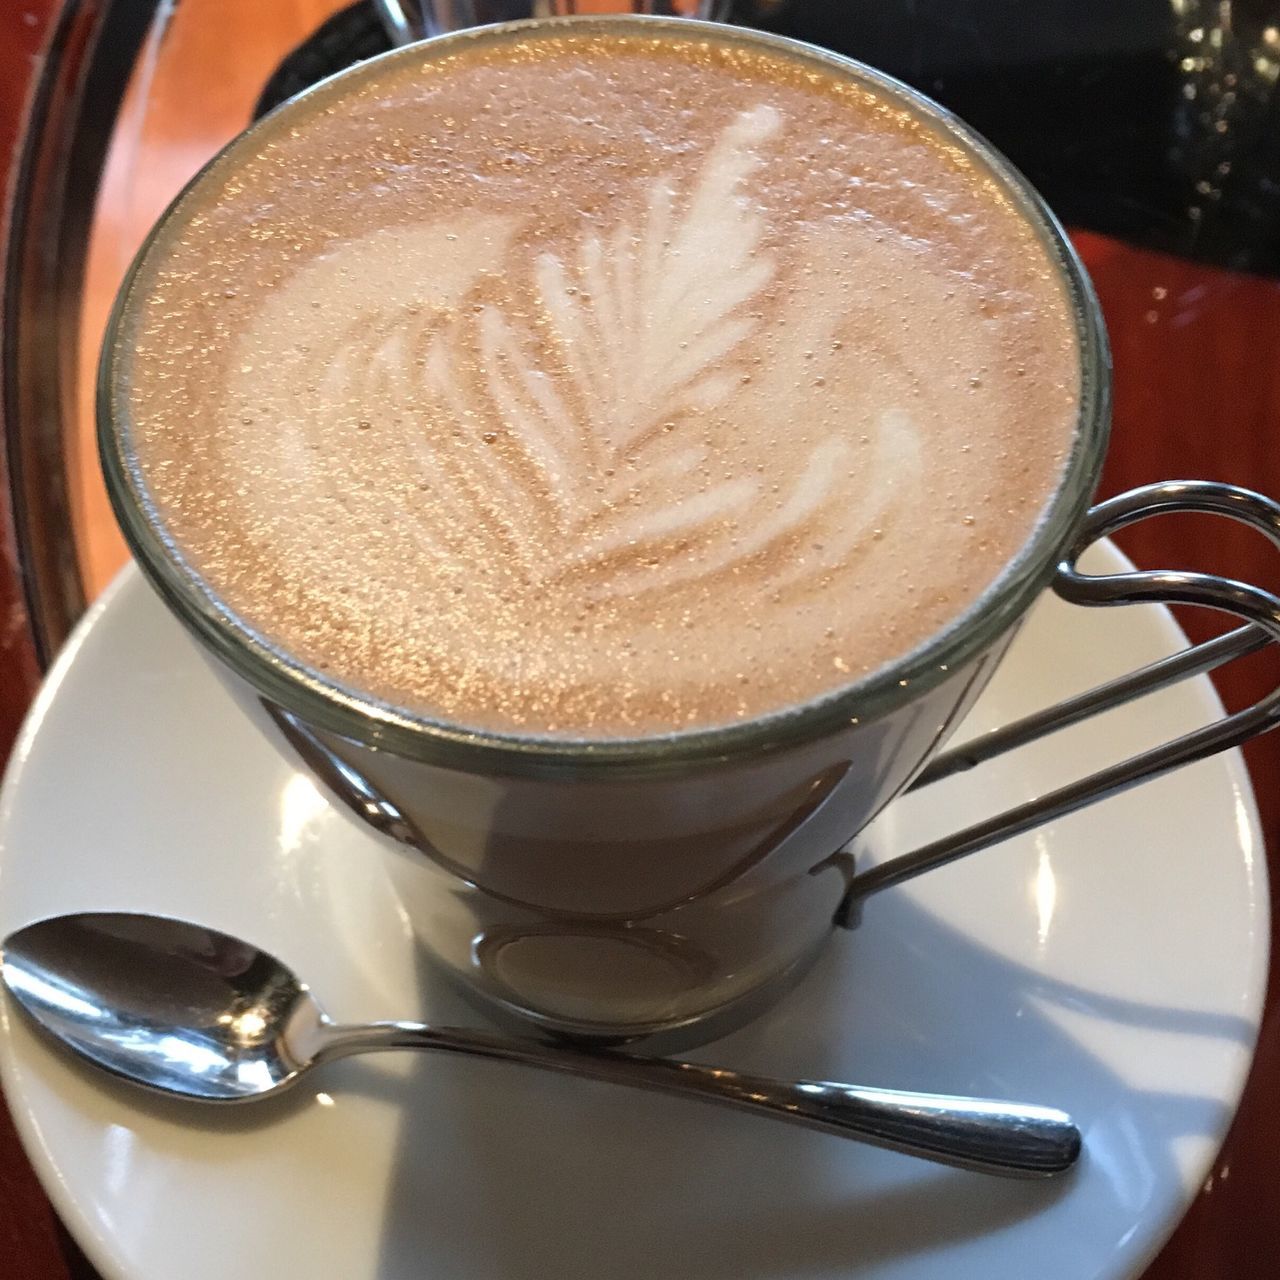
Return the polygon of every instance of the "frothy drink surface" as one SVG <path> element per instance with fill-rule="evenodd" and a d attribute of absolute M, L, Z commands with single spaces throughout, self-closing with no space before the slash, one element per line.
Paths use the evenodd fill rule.
<path fill-rule="evenodd" d="M 118 380 L 141 476 L 161 523 L 211 592 L 263 636 L 333 681 L 432 719 L 528 735 L 636 736 L 723 724 L 789 707 L 856 680 L 944 627 L 989 585 L 1026 540 L 1058 480 L 1072 437 L 1078 400 L 1079 352 L 1069 306 L 1050 257 L 997 182 L 978 162 L 889 99 L 771 51 L 701 39 L 576 33 L 465 47 L 439 60 L 401 60 L 322 92 L 259 131 L 256 151 L 206 178 L 159 241 L 136 285 L 146 298 L 121 338 Z"/>

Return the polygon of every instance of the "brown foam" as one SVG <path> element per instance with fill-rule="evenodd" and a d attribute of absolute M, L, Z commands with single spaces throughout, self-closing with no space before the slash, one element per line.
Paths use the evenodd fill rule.
<path fill-rule="evenodd" d="M 991 175 L 894 103 L 771 53 L 696 40 L 561 34 L 422 62 L 398 61 L 312 99 L 261 130 L 255 154 L 208 177 L 152 251 L 131 346 L 120 351 L 139 464 L 164 525 L 214 592 L 255 629 L 332 679 L 411 711 L 474 727 L 571 736 L 630 736 L 725 723 L 801 702 L 883 665 L 947 623 L 989 585 L 1026 539 L 1060 473 L 1078 409 L 1078 351 L 1068 305 L 1048 255 Z"/>

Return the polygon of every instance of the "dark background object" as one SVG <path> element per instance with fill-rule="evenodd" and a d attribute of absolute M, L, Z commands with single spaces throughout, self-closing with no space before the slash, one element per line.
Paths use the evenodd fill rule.
<path fill-rule="evenodd" d="M 930 94 L 984 133 L 1023 170 L 1065 222 L 1185 256 L 1257 272 L 1280 272 L 1280 127 L 1280 6 L 1255 0 L 1207 3 L 1202 0 L 907 0 L 870 4 L 791 0 L 751 15 L 761 26 L 860 58 Z"/>

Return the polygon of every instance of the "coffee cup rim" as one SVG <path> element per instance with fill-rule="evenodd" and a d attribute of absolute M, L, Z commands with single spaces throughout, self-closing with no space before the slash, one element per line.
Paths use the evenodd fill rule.
<path fill-rule="evenodd" d="M 239 133 L 188 182 L 151 229 L 124 278 L 108 322 L 98 369 L 96 408 L 99 449 L 111 504 L 133 557 L 155 590 L 198 640 L 259 693 L 312 726 L 409 759 L 472 772 L 514 775 L 563 775 L 606 770 L 612 775 L 659 772 L 771 753 L 863 724 L 929 691 L 993 645 L 1019 621 L 1048 584 L 1088 507 L 1100 473 L 1110 430 L 1110 354 L 1099 302 L 1084 268 L 1058 220 L 1026 178 L 976 130 L 910 85 L 853 59 L 782 35 L 674 16 L 618 15 L 527 19 L 452 32 L 383 53 L 320 81 Z M 1081 379 L 1079 408 L 1068 457 L 1038 522 L 1015 556 L 965 610 L 908 652 L 852 682 L 795 705 L 731 724 L 634 737 L 586 738 L 526 735 L 468 727 L 405 710 L 315 672 L 249 626 L 200 578 L 163 526 L 132 451 L 116 370 L 135 295 L 151 252 L 207 179 L 229 166 L 314 97 L 374 75 L 395 62 L 436 59 L 464 45 L 522 39 L 531 33 L 569 28 L 587 33 L 628 27 L 642 34 L 763 46 L 879 91 L 959 143 L 995 177 L 1036 232 L 1067 293 L 1075 326 Z"/>

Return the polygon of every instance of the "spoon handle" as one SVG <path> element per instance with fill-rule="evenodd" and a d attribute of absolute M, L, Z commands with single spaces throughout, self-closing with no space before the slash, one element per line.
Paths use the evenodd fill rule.
<path fill-rule="evenodd" d="M 386 1022 L 357 1027 L 328 1027 L 320 1056 L 325 1059 L 370 1051 L 411 1048 L 434 1050 L 516 1062 L 533 1067 L 717 1103 L 966 1169 L 1015 1178 L 1048 1177 L 1073 1166 L 1080 1152 L 1081 1135 L 1067 1114 L 1039 1105 L 873 1088 L 821 1081 L 784 1081 L 676 1059 L 646 1058 L 612 1052 L 562 1048 L 470 1029 L 431 1026 L 408 1022 Z"/>

